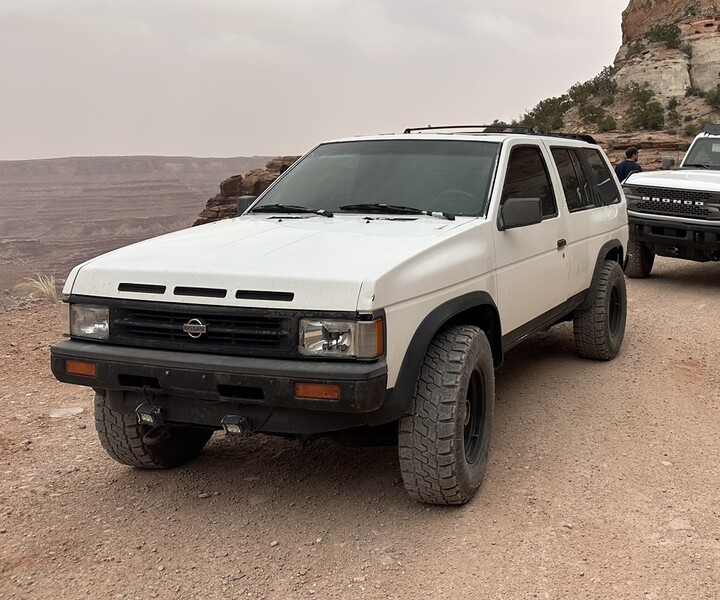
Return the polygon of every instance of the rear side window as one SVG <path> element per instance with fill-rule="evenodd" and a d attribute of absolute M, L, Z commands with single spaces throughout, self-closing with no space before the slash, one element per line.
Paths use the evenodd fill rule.
<path fill-rule="evenodd" d="M 540 198 L 542 203 L 542 211 L 543 219 L 557 215 L 557 205 L 545 162 L 539 148 L 535 146 L 519 146 L 512 149 L 501 197 L 501 204 L 509 198 Z"/>
<path fill-rule="evenodd" d="M 552 147 L 551 152 L 559 173 L 569 211 L 574 212 L 596 206 L 590 185 L 580 162 L 574 150 L 567 148 Z"/>
<path fill-rule="evenodd" d="M 595 184 L 599 192 L 601 202 L 606 205 L 614 204 L 620 202 L 620 192 L 614 181 L 611 173 L 606 163 L 601 156 L 600 151 L 590 148 L 583 148 L 582 151 L 589 166 L 591 171 L 591 175 L 595 177 Z"/>

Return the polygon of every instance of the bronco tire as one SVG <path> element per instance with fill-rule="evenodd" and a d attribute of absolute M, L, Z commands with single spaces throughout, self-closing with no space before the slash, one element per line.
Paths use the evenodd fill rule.
<path fill-rule="evenodd" d="M 649 276 L 653 266 L 655 257 L 654 253 L 644 242 L 630 239 L 628 246 L 628 261 L 625 269 L 625 273 L 628 277 L 635 278 L 645 278 Z"/>
<path fill-rule="evenodd" d="M 401 418 L 399 428 L 399 447 L 400 465 L 405 488 L 413 499 L 432 504 L 462 504 L 470 500 L 483 480 L 487 464 L 494 407 L 494 369 L 491 348 L 483 330 L 476 326 L 462 325 L 448 328 L 438 334 L 430 344 L 423 363 L 412 404 L 412 413 Z"/>
<path fill-rule="evenodd" d="M 150 469 L 165 469 L 178 466 L 196 458 L 200 453 L 212 435 L 212 430 L 189 426 L 170 427 L 166 432 L 162 432 L 151 444 L 146 443 L 145 436 L 152 428 L 139 425 L 135 414 L 122 413 L 109 407 L 101 394 L 96 394 L 94 404 L 96 429 L 102 446 L 111 458 L 125 465 Z"/>
<path fill-rule="evenodd" d="M 605 260 L 597 280 L 591 290 L 590 307 L 575 311 L 573 319 L 575 344 L 579 354 L 585 358 L 609 360 L 615 357 L 619 351 L 623 340 L 626 322 L 627 302 L 626 284 L 622 268 L 616 261 Z"/>

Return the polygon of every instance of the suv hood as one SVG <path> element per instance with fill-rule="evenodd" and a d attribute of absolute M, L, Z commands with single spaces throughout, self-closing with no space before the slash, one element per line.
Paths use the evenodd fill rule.
<path fill-rule="evenodd" d="M 720 191 L 720 171 L 714 171 L 703 169 L 680 169 L 676 170 L 633 173 L 624 180 L 623 185 L 661 187 L 665 188 L 672 187 L 681 187 L 684 189 L 704 191 Z"/>
<path fill-rule="evenodd" d="M 186 303 L 328 310 L 356 310 L 361 285 L 391 270 L 408 258 L 452 236 L 452 231 L 475 219 L 461 218 L 451 221 L 435 217 L 337 215 L 333 218 L 311 215 L 296 216 L 247 215 L 192 228 L 144 241 L 111 252 L 81 264 L 71 272 L 64 289 L 66 294 Z M 238 291 L 251 293 L 242 298 L 235 298 Z"/>

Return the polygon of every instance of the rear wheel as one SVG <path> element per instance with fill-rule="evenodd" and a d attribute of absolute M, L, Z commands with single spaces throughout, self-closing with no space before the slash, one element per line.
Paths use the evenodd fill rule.
<path fill-rule="evenodd" d="M 486 335 L 480 327 L 464 325 L 448 328 L 437 335 L 430 344 L 424 360 L 412 405 L 412 413 L 400 419 L 399 440 L 400 465 L 405 488 L 413 499 L 432 504 L 462 504 L 470 500 L 483 480 L 488 460 L 490 437 L 494 408 L 494 368 L 492 354 Z"/>
<path fill-rule="evenodd" d="M 122 464 L 130 466 L 151 469 L 165 469 L 178 466 L 196 458 L 200 453 L 212 435 L 212 430 L 190 426 L 174 426 L 154 433 L 151 427 L 138 424 L 135 413 L 126 413 L 117 411 L 111 408 L 102 394 L 96 394 L 94 404 L 96 429 L 102 446 L 110 457 Z"/>
<path fill-rule="evenodd" d="M 644 242 L 631 239 L 628 244 L 628 261 L 625 269 L 625 273 L 628 277 L 635 278 L 645 278 L 649 276 L 653 266 L 655 257 L 654 253 Z"/>
<path fill-rule="evenodd" d="M 627 302 L 626 284 L 622 268 L 616 261 L 605 260 L 599 274 L 598 279 L 590 293 L 592 294 L 591 303 L 589 307 L 575 311 L 573 319 L 575 343 L 578 353 L 585 358 L 608 360 L 614 358 L 619 351 L 623 341 L 626 322 Z"/>

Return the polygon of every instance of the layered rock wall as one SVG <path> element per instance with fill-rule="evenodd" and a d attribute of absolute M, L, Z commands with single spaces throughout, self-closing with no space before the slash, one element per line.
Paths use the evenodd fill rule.
<path fill-rule="evenodd" d="M 285 156 L 272 159 L 266 164 L 265 169 L 254 169 L 243 175 L 234 175 L 220 182 L 220 193 L 208 200 L 205 207 L 193 225 L 199 225 L 230 217 L 236 216 L 237 210 L 237 200 L 242 196 L 250 195 L 257 196 L 267 189 L 273 181 L 299 158 L 298 156 Z"/>

